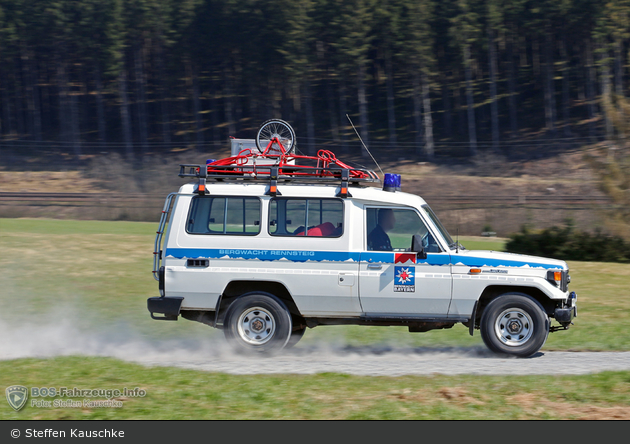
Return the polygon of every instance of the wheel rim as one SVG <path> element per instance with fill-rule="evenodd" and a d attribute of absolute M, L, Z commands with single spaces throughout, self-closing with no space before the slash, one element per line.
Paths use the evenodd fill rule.
<path fill-rule="evenodd" d="M 521 346 L 530 340 L 534 331 L 534 327 L 532 319 L 526 311 L 518 308 L 510 308 L 502 312 L 497 318 L 495 324 L 495 332 L 499 340 L 505 345 L 514 347 Z"/>
<path fill-rule="evenodd" d="M 238 335 L 242 340 L 251 345 L 262 345 L 268 342 L 274 335 L 276 328 L 276 323 L 272 314 L 266 309 L 259 307 L 255 307 L 245 310 L 239 317 L 237 327 Z"/>
<path fill-rule="evenodd" d="M 294 144 L 294 137 L 292 129 L 288 125 L 281 122 L 270 122 L 261 127 L 258 133 L 259 148 L 264 151 L 269 141 L 276 137 L 283 146 L 286 152 L 287 153 L 291 152 Z M 269 154 L 280 154 L 280 147 L 275 144 L 269 149 Z M 263 143 L 263 141 L 267 141 L 267 143 Z"/>

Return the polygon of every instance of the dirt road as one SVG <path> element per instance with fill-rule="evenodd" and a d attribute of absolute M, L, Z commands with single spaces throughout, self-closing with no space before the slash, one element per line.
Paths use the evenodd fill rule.
<path fill-rule="evenodd" d="M 361 347 L 357 348 L 344 347 L 336 349 L 299 348 L 274 357 L 245 357 L 226 352 L 208 356 L 193 354 L 186 356 L 169 357 L 168 353 L 161 356 L 144 357 L 140 356 L 130 360 L 146 365 L 166 365 L 207 371 L 240 374 L 284 373 L 307 374 L 330 372 L 359 375 L 384 376 L 443 374 L 447 375 L 468 374 L 490 375 L 494 374 L 515 375 L 548 374 L 586 374 L 609 370 L 630 370 L 630 352 L 569 352 L 553 351 L 541 352 L 531 358 L 523 359 L 500 357 L 482 348 L 406 349 Z"/>
<path fill-rule="evenodd" d="M 0 321 L 0 360 L 33 357 L 47 357 L 67 355 L 108 356 L 148 366 L 173 366 L 207 371 L 240 374 L 282 373 L 309 374 L 325 372 L 385 376 L 443 374 L 449 375 L 466 374 L 488 375 L 493 374 L 583 374 L 611 370 L 630 370 L 630 352 L 579 352 L 543 351 L 528 359 L 506 358 L 491 353 L 482 345 L 467 347 L 416 347 L 392 345 L 350 346 L 341 342 L 335 343 L 301 344 L 274 357 L 253 357 L 234 354 L 221 335 L 182 339 L 149 337 L 122 327 L 91 331 L 79 328 L 70 321 L 40 324 L 22 323 L 13 325 Z"/>

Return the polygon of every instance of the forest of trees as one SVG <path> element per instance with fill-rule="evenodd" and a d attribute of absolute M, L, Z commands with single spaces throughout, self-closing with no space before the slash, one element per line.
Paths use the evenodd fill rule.
<path fill-rule="evenodd" d="M 260 123 L 269 118 L 284 118 L 296 128 L 300 151 L 311 154 L 321 146 L 334 143 L 347 152 L 353 133 L 345 114 L 349 114 L 366 144 L 379 147 L 406 147 L 421 158 L 432 159 L 447 152 L 473 155 L 482 149 L 508 153 L 514 142 L 527 139 L 595 141 L 613 137 L 616 129 L 603 109 L 625 95 L 630 44 L 630 0 L 55 0 L 0 0 L 0 146 L 19 149 L 21 143 L 65 150 L 74 155 L 91 152 L 117 150 L 131 158 L 150 152 L 187 147 L 205 150 L 224 145 L 230 136 L 252 138 Z"/>

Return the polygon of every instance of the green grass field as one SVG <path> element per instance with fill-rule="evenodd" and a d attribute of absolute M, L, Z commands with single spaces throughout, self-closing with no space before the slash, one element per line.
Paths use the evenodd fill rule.
<path fill-rule="evenodd" d="M 237 376 L 168 368 L 147 368 L 108 358 L 72 356 L 46 359 L 20 359 L 0 361 L 0 385 L 104 387 L 144 387 L 149 394 L 146 398 L 125 400 L 123 409 L 47 409 L 27 408 L 16 414 L 6 403 L 0 404 L 0 419 L 150 418 L 157 419 L 245 418 L 372 419 L 414 418 L 439 419 L 515 419 L 567 417 L 565 409 L 573 409 L 578 417 L 630 417 L 630 372 L 608 373 L 577 377 L 546 377 L 542 384 L 539 377 L 362 377 L 332 374 L 267 376 Z M 157 295 L 157 284 L 151 276 L 153 242 L 157 223 L 11 219 L 0 219 L 0 265 L 4 271 L 0 276 L 1 327 L 8 329 L 71 322 L 77 331 L 132 331 L 135 337 L 157 339 L 221 337 L 221 332 L 198 323 L 182 320 L 175 322 L 153 322 L 146 309 L 146 297 Z M 569 331 L 551 334 L 543 350 L 630 350 L 630 337 L 626 328 L 630 323 L 630 264 L 571 262 L 572 289 L 578 293 L 579 316 Z M 403 327 L 334 326 L 309 329 L 298 347 L 324 342 L 343 343 L 349 345 L 381 344 L 431 347 L 483 345 L 479 334 L 470 337 L 466 328 L 458 324 L 451 329 L 411 334 Z M 469 249 L 502 250 L 505 240 L 462 237 L 459 241 Z"/>
<path fill-rule="evenodd" d="M 251 375 L 241 376 L 162 367 L 148 368 L 108 358 L 60 357 L 46 360 L 30 359 L 0 362 L 0 386 L 5 387 L 17 382 L 28 387 L 66 387 L 146 390 L 146 397 L 117 399 L 124 403 L 120 408 L 40 408 L 28 405 L 17 413 L 6 403 L 0 403 L 0 420 L 15 419 L 69 420 L 84 419 L 249 419 L 344 419 L 353 420 L 386 419 L 630 419 L 630 372 L 609 372 L 580 376 L 546 376 L 543 382 L 539 376 L 438 376 L 368 377 L 328 373 L 313 375 Z"/>

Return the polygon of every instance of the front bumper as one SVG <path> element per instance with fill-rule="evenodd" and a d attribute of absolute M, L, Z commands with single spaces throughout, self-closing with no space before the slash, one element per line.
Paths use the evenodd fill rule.
<path fill-rule="evenodd" d="M 147 299 L 147 306 L 152 318 L 156 320 L 177 320 L 180 313 L 181 306 L 184 298 L 182 297 L 165 297 L 152 297 Z M 164 316 L 155 316 L 156 313 L 161 314 Z"/>
<path fill-rule="evenodd" d="M 555 309 L 554 314 L 554 318 L 562 325 L 567 328 L 571 323 L 572 319 L 577 316 L 577 296 L 575 292 L 571 292 L 568 298 L 563 307 Z"/>

